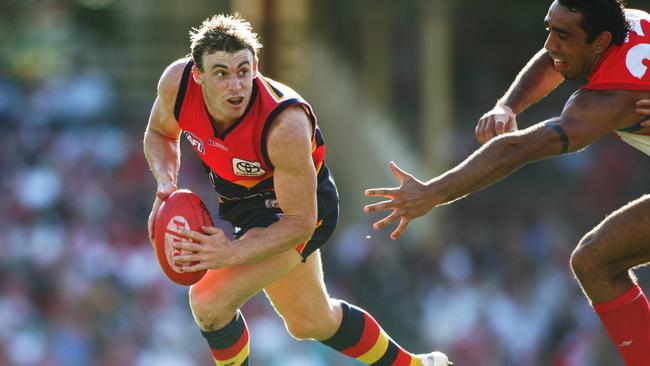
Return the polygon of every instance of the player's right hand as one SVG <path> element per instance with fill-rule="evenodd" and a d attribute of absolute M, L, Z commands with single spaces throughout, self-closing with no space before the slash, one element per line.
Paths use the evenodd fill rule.
<path fill-rule="evenodd" d="M 507 132 L 517 131 L 516 115 L 508 105 L 496 105 L 493 109 L 484 114 L 479 120 L 475 130 L 475 134 L 479 142 L 483 144 L 487 142 L 494 137 Z"/>
<path fill-rule="evenodd" d="M 170 195 L 178 189 L 175 183 L 166 183 L 168 184 L 159 185 L 156 193 L 156 197 L 151 211 L 148 220 L 148 235 L 151 242 L 153 245 L 153 231 L 154 221 L 158 211 L 163 201 Z"/>

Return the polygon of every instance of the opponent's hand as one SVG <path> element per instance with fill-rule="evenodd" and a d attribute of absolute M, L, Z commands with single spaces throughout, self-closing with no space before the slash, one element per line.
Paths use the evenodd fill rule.
<path fill-rule="evenodd" d="M 175 183 L 167 183 L 158 187 L 155 201 L 154 201 L 152 209 L 148 218 L 148 234 L 150 241 L 153 246 L 153 231 L 154 221 L 158 211 L 163 201 L 170 195 L 178 189 Z"/>
<path fill-rule="evenodd" d="M 185 238 L 193 240 L 195 242 L 176 241 L 172 244 L 175 249 L 184 250 L 184 253 L 173 258 L 177 265 L 186 264 L 186 266 L 182 267 L 184 272 L 193 272 L 210 269 L 218 269 L 236 264 L 236 253 L 235 246 L 232 242 L 221 229 L 210 226 L 202 226 L 203 233 L 189 230 L 183 230 L 178 232 L 179 235 Z M 193 262 L 197 263 L 191 264 Z"/>
<path fill-rule="evenodd" d="M 636 112 L 640 114 L 650 115 L 650 99 L 641 99 L 643 100 L 639 100 L 636 104 L 637 107 Z M 650 120 L 646 120 L 641 123 L 641 125 L 646 127 L 650 126 Z"/>
<path fill-rule="evenodd" d="M 391 233 L 391 239 L 397 239 L 412 220 L 423 215 L 436 205 L 427 195 L 427 189 L 425 184 L 399 168 L 392 160 L 389 165 L 390 169 L 393 174 L 400 182 L 400 186 L 396 188 L 387 188 L 369 189 L 365 191 L 365 195 L 371 197 L 385 197 L 389 200 L 367 205 L 363 208 L 365 213 L 369 213 L 380 211 L 393 210 L 390 214 L 373 225 L 374 230 L 381 229 L 399 219 L 398 227 Z"/>
<path fill-rule="evenodd" d="M 517 131 L 516 115 L 508 105 L 496 105 L 493 109 L 484 114 L 479 120 L 475 130 L 475 134 L 479 142 L 483 144 L 487 142 L 494 137 L 507 132 Z"/>

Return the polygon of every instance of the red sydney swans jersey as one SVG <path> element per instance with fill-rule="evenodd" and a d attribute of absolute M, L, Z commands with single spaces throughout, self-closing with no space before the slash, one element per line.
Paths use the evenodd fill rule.
<path fill-rule="evenodd" d="M 605 54 L 588 77 L 588 82 L 582 89 L 605 90 L 650 90 L 650 14 L 644 11 L 633 9 L 626 9 L 626 16 L 631 25 L 631 29 L 623 45 L 612 45 Z"/>
<path fill-rule="evenodd" d="M 294 91 L 285 85 L 266 78 L 259 74 L 254 78 L 251 98 L 242 117 L 221 133 L 217 132 L 211 121 L 206 108 L 201 87 L 191 76 L 192 60 L 189 60 L 183 73 L 175 106 L 175 116 L 185 136 L 201 160 L 213 186 L 219 197 L 221 218 L 238 226 L 247 227 L 261 210 L 269 209 L 279 210 L 273 186 L 273 167 L 266 150 L 267 135 L 274 118 L 289 106 L 298 105 L 302 107 L 312 122 L 314 132 L 312 136 L 312 158 L 318 174 L 318 182 L 319 216 L 327 207 L 338 208 L 338 198 L 334 184 L 324 163 L 325 146 L 311 106 Z"/>

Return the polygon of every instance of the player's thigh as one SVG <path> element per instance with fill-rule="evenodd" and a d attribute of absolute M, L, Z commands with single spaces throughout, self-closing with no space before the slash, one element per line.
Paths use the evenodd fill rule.
<path fill-rule="evenodd" d="M 323 278 L 322 264 L 319 249 L 309 256 L 305 262 L 298 265 L 286 275 L 265 288 L 265 292 L 277 311 L 283 318 L 289 328 L 316 328 L 322 327 L 322 329 L 313 329 L 315 333 L 331 330 L 339 324 L 341 315 L 335 301 L 330 300 Z M 308 333 L 312 329 L 307 329 Z"/>
<path fill-rule="evenodd" d="M 209 270 L 203 278 L 190 289 L 190 297 L 192 302 L 203 307 L 212 307 L 216 309 L 231 308 L 236 309 L 251 297 L 259 292 L 270 284 L 286 275 L 297 265 L 301 262 L 302 258 L 296 250 L 291 249 L 256 262 L 249 263 L 213 270 Z M 251 229 L 246 235 L 261 229 Z"/>
<path fill-rule="evenodd" d="M 603 262 L 623 268 L 631 268 L 650 261 L 650 195 L 645 195 L 640 198 L 631 202 L 612 213 L 586 236 L 592 238 L 589 240 L 590 250 L 594 251 Z"/>

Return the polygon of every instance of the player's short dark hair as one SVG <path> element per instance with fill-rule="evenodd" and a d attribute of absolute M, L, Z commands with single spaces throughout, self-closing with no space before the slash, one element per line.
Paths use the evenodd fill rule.
<path fill-rule="evenodd" d="M 587 34 L 587 42 L 592 43 L 601 33 L 606 31 L 612 33 L 612 43 L 619 45 L 623 43 L 631 26 L 624 15 L 625 0 L 558 0 L 559 4 L 567 8 L 573 12 L 579 12 L 583 17 L 581 26 Z"/>
<path fill-rule="evenodd" d="M 221 14 L 205 19 L 199 28 L 194 28 L 190 31 L 191 53 L 194 62 L 200 70 L 203 70 L 203 65 L 202 58 L 204 54 L 210 54 L 219 51 L 223 51 L 233 53 L 246 49 L 250 50 L 255 57 L 258 51 L 262 46 L 257 34 L 253 32 L 252 28 L 250 23 L 242 18 L 238 13 L 231 15 L 227 15 Z"/>

